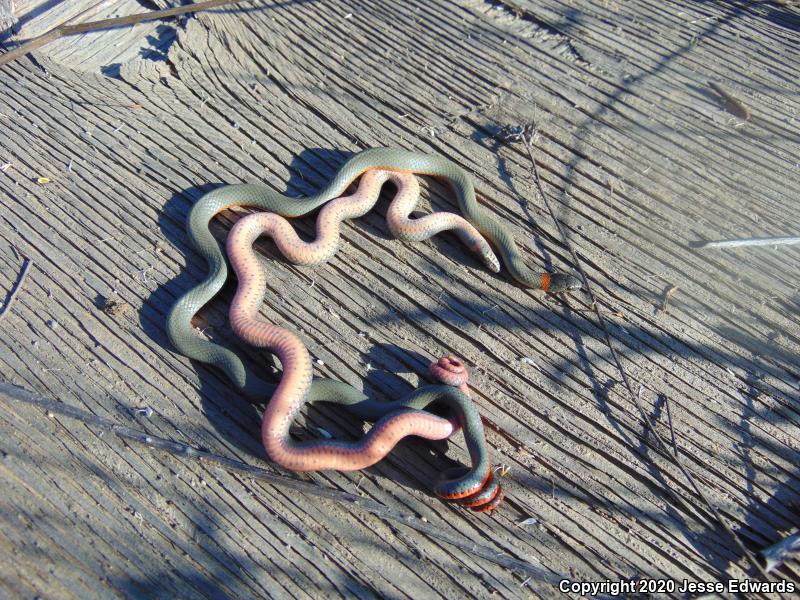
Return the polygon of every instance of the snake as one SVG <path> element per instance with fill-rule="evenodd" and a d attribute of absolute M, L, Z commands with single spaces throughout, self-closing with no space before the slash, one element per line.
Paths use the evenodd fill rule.
<path fill-rule="evenodd" d="M 453 213 L 439 212 L 416 219 L 408 218 L 419 198 L 419 182 L 412 174 L 371 169 L 362 175 L 355 194 L 333 200 L 324 206 L 316 221 L 317 235 L 312 243 L 301 240 L 287 219 L 275 213 L 262 212 L 243 217 L 232 227 L 227 239 L 227 256 L 239 282 L 230 309 L 230 322 L 234 333 L 253 346 L 267 349 L 278 357 L 282 366 L 282 375 L 264 413 L 262 425 L 262 440 L 268 456 L 284 468 L 295 471 L 337 470 L 344 471 L 358 470 L 371 466 L 386 456 L 403 437 L 414 435 L 431 440 L 448 439 L 460 425 L 463 430 L 473 464 L 471 468 L 449 471 L 433 489 L 442 498 L 457 501 L 479 511 L 493 510 L 502 500 L 502 488 L 487 477 L 490 471 L 480 419 L 469 399 L 468 374 L 463 361 L 450 355 L 429 366 L 434 380 L 459 389 L 438 395 L 438 406 L 446 406 L 459 422 L 442 418 L 423 410 L 433 399 L 430 388 L 416 396 L 417 411 L 405 400 L 401 410 L 390 410 L 387 403 L 381 403 L 384 413 L 366 435 L 358 441 L 316 440 L 297 443 L 290 437 L 290 424 L 300 412 L 312 383 L 312 362 L 309 352 L 298 336 L 286 329 L 259 319 L 257 315 L 266 295 L 267 276 L 253 248 L 254 241 L 265 235 L 271 237 L 287 259 L 296 264 L 311 266 L 322 264 L 335 254 L 340 242 L 339 226 L 343 221 L 364 215 L 376 204 L 382 187 L 389 180 L 398 188 L 387 212 L 387 220 L 391 231 L 403 239 L 424 240 L 442 231 L 453 230 L 469 248 L 478 253 L 490 269 L 499 271 L 499 262 L 487 242 L 468 221 Z"/>
<path fill-rule="evenodd" d="M 208 271 L 205 278 L 178 298 L 169 310 L 166 321 L 167 334 L 173 346 L 184 356 L 215 366 L 224 372 L 237 390 L 254 399 L 269 399 L 277 388 L 275 384 L 261 378 L 232 350 L 198 336 L 192 325 L 193 316 L 220 291 L 226 281 L 228 273 L 224 254 L 210 230 L 210 222 L 219 212 L 234 207 L 251 207 L 289 217 L 304 216 L 339 196 L 358 178 L 371 169 L 426 175 L 447 181 L 455 192 L 462 214 L 498 252 L 503 264 L 514 280 L 524 287 L 543 290 L 554 293 L 580 289 L 580 280 L 571 274 L 539 272 L 527 267 L 511 234 L 478 204 L 470 176 L 462 167 L 444 157 L 394 148 L 370 148 L 357 153 L 344 163 L 326 186 L 315 194 L 304 198 L 291 198 L 261 184 L 236 184 L 219 187 L 203 195 L 191 208 L 187 221 L 188 241 L 207 263 Z M 457 404 L 469 400 L 464 393 L 451 386 L 425 386 L 398 403 L 377 403 L 346 383 L 324 378 L 314 378 L 306 397 L 307 402 L 326 400 L 344 403 L 352 413 L 364 419 L 381 417 L 389 407 L 394 409 L 405 403 L 410 410 L 446 398 Z M 487 467 L 486 474 L 479 473 L 480 482 L 468 488 L 455 486 L 441 490 L 443 495 L 464 498 L 490 486 L 491 469 Z M 486 459 L 479 450 L 473 465 Z M 457 412 L 463 421 L 470 424 L 464 412 Z"/>

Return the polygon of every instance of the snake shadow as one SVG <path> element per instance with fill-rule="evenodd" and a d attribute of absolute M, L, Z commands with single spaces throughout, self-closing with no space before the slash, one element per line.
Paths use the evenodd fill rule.
<path fill-rule="evenodd" d="M 175 277 L 155 289 L 142 305 L 139 315 L 141 328 L 154 342 L 171 352 L 175 352 L 166 334 L 166 319 L 169 309 L 180 296 L 203 280 L 207 273 L 205 264 L 190 245 L 184 225 L 191 208 L 205 193 L 225 184 L 198 182 L 197 185 L 176 191 L 164 204 L 158 223 L 163 235 L 186 259 L 186 264 Z M 236 448 L 263 461 L 267 460 L 260 442 L 261 415 L 268 399 L 251 399 L 232 389 L 225 375 L 210 365 L 193 361 L 198 377 L 202 417 L 217 433 Z M 448 443 L 422 443 L 418 440 L 409 439 L 400 443 L 391 456 L 366 472 L 382 477 L 388 477 L 406 487 L 429 491 L 438 473 L 458 463 L 446 457 Z M 429 364 L 435 357 L 423 357 L 411 351 L 387 344 L 373 347 L 363 360 L 374 366 L 364 380 L 364 392 L 382 401 L 400 398 L 416 387 L 397 373 L 426 373 Z M 249 367 L 266 379 L 277 380 L 279 374 L 274 358 L 270 353 L 250 347 L 236 338 L 228 323 L 227 312 L 235 287 L 235 281 L 231 276 L 217 297 L 198 313 L 192 323 L 213 341 L 237 352 Z M 320 189 L 353 153 L 316 148 L 304 151 L 293 160 L 290 167 L 291 177 L 283 193 L 289 196 L 306 196 Z M 305 412 L 306 429 L 295 427 L 291 430 L 300 441 L 320 436 L 319 429 L 329 432 L 336 438 L 357 440 L 366 430 L 365 423 L 332 405 L 320 403 L 308 406 Z M 390 237 L 384 218 L 391 190 L 385 190 L 375 223 L 363 226 L 379 237 Z M 314 216 L 292 220 L 301 236 L 311 237 L 314 231 Z M 211 228 L 219 241 L 223 243 L 228 228 L 216 218 Z M 456 248 L 455 238 L 448 249 L 456 260 L 464 260 L 464 253 Z M 187 379 L 186 385 L 197 384 Z"/>

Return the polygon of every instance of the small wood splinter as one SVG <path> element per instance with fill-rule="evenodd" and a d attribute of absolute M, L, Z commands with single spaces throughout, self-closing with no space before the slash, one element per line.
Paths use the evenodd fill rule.
<path fill-rule="evenodd" d="M 670 299 L 680 288 L 676 285 L 670 285 L 663 293 L 658 309 L 661 312 L 668 313 L 668 304 Z"/>

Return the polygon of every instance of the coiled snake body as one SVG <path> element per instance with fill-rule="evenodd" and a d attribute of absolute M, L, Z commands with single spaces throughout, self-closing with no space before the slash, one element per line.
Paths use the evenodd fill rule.
<path fill-rule="evenodd" d="M 447 438 L 455 429 L 456 423 L 419 410 L 434 402 L 446 405 L 463 428 L 473 467 L 465 472 L 452 472 L 452 477 L 437 484 L 436 493 L 442 497 L 459 500 L 476 510 L 493 510 L 502 499 L 502 493 L 492 476 L 480 419 L 465 391 L 451 385 L 425 386 L 399 401 L 385 403 L 373 401 L 347 384 L 327 379 L 311 379 L 310 364 L 301 362 L 296 381 L 291 382 L 293 392 L 282 396 L 285 402 L 270 402 L 265 417 L 264 441 L 269 455 L 289 451 L 282 464 L 297 471 L 340 467 L 347 462 L 352 468 L 363 468 L 364 463 L 384 455 L 399 438 L 411 433 L 434 439 Z M 478 205 L 469 176 L 460 167 L 441 157 L 395 149 L 377 148 L 360 152 L 345 163 L 326 187 L 315 195 L 303 199 L 289 198 L 260 185 L 243 184 L 223 186 L 206 194 L 192 207 L 187 226 L 191 242 L 209 263 L 209 273 L 205 280 L 178 299 L 170 311 L 167 320 L 167 332 L 174 346 L 185 356 L 220 367 L 239 390 L 251 397 L 264 400 L 288 388 L 283 378 L 278 386 L 263 380 L 250 371 L 234 352 L 196 336 L 191 325 L 193 315 L 220 290 L 227 277 L 225 257 L 209 229 L 210 220 L 221 211 L 232 206 L 249 206 L 287 217 L 304 215 L 342 194 L 355 179 L 371 170 L 430 175 L 448 180 L 456 192 L 462 212 L 469 222 L 459 235 L 495 271 L 497 266 L 493 253 L 481 238 L 470 231 L 479 232 L 497 249 L 505 266 L 518 282 L 528 287 L 555 291 L 580 288 L 578 280 L 571 275 L 534 272 L 525 266 L 512 237 Z M 293 451 L 287 441 L 288 425 L 304 400 L 338 402 L 362 418 L 378 421 L 364 440 L 357 444 L 331 443 L 321 449 Z M 283 364 L 297 356 L 302 343 L 286 330 L 265 331 L 263 327 L 275 327 L 255 321 L 252 300 L 249 308 L 233 316 L 232 324 L 239 334 L 261 330 L 264 335 L 251 336 L 250 340 L 271 348 L 283 343 L 288 354 L 278 355 Z M 281 422 L 280 428 L 268 431 L 276 415 Z M 263 293 L 254 293 L 252 285 L 250 295 L 263 299 Z M 377 446 L 369 447 L 370 440 L 381 440 Z M 239 296 L 242 289 L 243 273 L 238 273 L 240 280 Z M 263 218 L 257 214 L 241 220 Z"/>

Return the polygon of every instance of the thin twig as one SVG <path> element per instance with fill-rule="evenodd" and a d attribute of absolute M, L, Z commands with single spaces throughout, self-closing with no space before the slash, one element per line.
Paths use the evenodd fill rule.
<path fill-rule="evenodd" d="M 671 457 L 673 462 L 677 466 L 696 495 L 700 498 L 714 518 L 735 542 L 740 550 L 754 568 L 764 577 L 765 581 L 771 581 L 770 577 L 751 551 L 744 544 L 731 528 L 697 483 L 694 477 L 684 465 L 679 455 L 670 453 L 667 445 L 644 410 L 636 395 L 612 343 L 609 329 L 606 320 L 602 315 L 599 305 L 592 291 L 589 281 L 577 256 L 565 233 L 564 229 L 554 212 L 542 186 L 537 163 L 533 154 L 533 136 L 529 130 L 522 134 L 532 166 L 533 175 L 537 188 L 550 215 L 558 229 L 564 244 L 571 256 L 575 267 L 582 277 L 585 289 L 602 330 L 609 352 L 627 390 L 642 419 L 657 441 L 660 451 L 666 456 Z"/>
<path fill-rule="evenodd" d="M 430 537 L 443 541 L 462 550 L 512 570 L 532 576 L 551 584 L 557 584 L 559 577 L 522 560 L 516 559 L 487 545 L 478 544 L 432 525 L 407 512 L 387 506 L 379 502 L 350 493 L 274 474 L 267 470 L 165 438 L 151 435 L 139 430 L 120 425 L 111 420 L 68 405 L 62 402 L 39 397 L 19 387 L 0 382 L 0 399 L 10 399 L 36 406 L 51 414 L 58 414 L 78 420 L 87 425 L 111 432 L 122 438 L 140 443 L 148 447 L 195 460 L 199 462 L 216 464 L 229 472 L 239 473 L 248 477 L 305 494 L 330 500 L 351 508 L 371 513 L 380 518 L 399 523 Z"/>
<path fill-rule="evenodd" d="M 669 428 L 670 430 L 672 448 L 674 456 L 678 456 L 678 451 L 671 413 L 670 402 L 669 396 L 665 394 L 664 396 Z"/>
<path fill-rule="evenodd" d="M 737 239 L 731 240 L 709 241 L 691 246 L 696 249 L 717 248 L 726 248 L 752 246 L 761 246 L 788 245 L 800 243 L 800 237 L 794 236 L 792 237 L 756 238 Z"/>
<path fill-rule="evenodd" d="M 118 0 L 101 0 L 90 6 L 81 12 L 60 24 L 65 25 L 72 24 L 83 21 L 96 15 L 103 10 L 116 3 Z M 15 42 L 25 30 L 24 28 L 15 32 L 14 38 Z"/>
<path fill-rule="evenodd" d="M 32 263 L 31 259 L 26 257 L 17 279 L 14 285 L 8 295 L 0 311 L 0 319 L 2 319 L 9 310 L 13 302 L 21 288 L 27 275 L 29 268 Z"/>
<path fill-rule="evenodd" d="M 188 13 L 203 11 L 244 1 L 242 0 L 208 0 L 206 1 L 167 9 L 96 21 L 86 23 L 64 24 L 58 26 L 16 48 L 0 56 L 0 67 L 51 42 L 66 36 L 106 29 L 128 26 L 148 21 L 161 19 Z"/>

